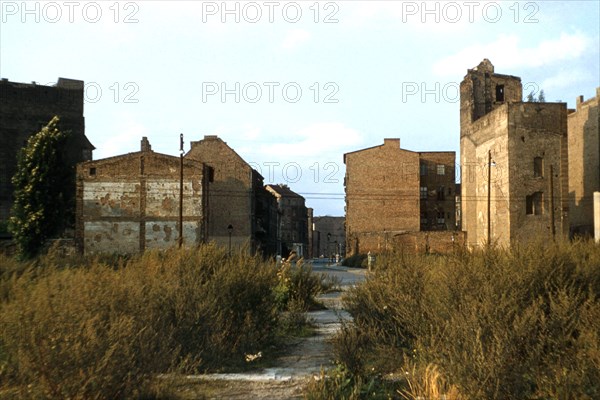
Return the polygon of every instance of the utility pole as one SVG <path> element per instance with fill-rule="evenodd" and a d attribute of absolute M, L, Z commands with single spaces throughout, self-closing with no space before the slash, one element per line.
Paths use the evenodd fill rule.
<path fill-rule="evenodd" d="M 183 135 L 181 132 L 180 137 L 180 165 L 179 200 L 179 230 L 178 247 L 181 248 L 183 243 L 183 166 L 184 146 L 184 142 Z"/>
<path fill-rule="evenodd" d="M 491 245 L 491 167 L 492 165 L 491 148 L 488 152 L 488 183 L 487 214 L 487 243 L 488 249 Z"/>
<path fill-rule="evenodd" d="M 554 199 L 554 186 L 553 182 L 554 178 L 553 173 L 553 165 L 550 165 L 550 209 L 551 227 L 552 239 L 555 240 L 556 229 L 555 224 L 555 220 Z"/>

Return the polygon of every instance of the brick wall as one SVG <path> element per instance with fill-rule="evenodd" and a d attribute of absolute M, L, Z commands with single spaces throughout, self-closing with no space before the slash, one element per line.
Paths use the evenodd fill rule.
<path fill-rule="evenodd" d="M 56 115 L 60 117 L 60 130 L 71 130 L 72 136 L 64 152 L 67 161 L 74 167 L 77 162 L 91 159 L 93 147 L 84 135 L 83 98 L 83 82 L 74 80 L 60 78 L 57 84 L 53 86 L 17 83 L 2 79 L 0 83 L 0 136 L 0 221 L 5 221 L 8 217 L 13 201 L 13 190 L 11 179 L 16 170 L 17 154 L 30 136 L 36 133 Z"/>
<path fill-rule="evenodd" d="M 505 246 L 545 237 L 551 239 L 553 226 L 557 236 L 565 235 L 568 228 L 568 207 L 567 200 L 568 174 L 568 160 L 566 136 L 566 103 L 525 103 L 521 101 L 522 92 L 519 78 L 493 73 L 493 66 L 485 64 L 485 60 L 476 69 L 470 70 L 461 85 L 461 199 L 462 229 L 468 232 L 469 246 L 480 246 L 489 241 Z M 493 101 L 498 84 L 503 86 L 503 101 Z M 533 199 L 541 199 L 533 212 L 531 204 L 537 204 Z M 490 217 L 488 220 L 488 200 L 490 204 Z"/>
<path fill-rule="evenodd" d="M 572 233 L 593 235 L 593 192 L 600 190 L 600 115 L 599 110 L 600 88 L 596 88 L 596 97 L 584 101 L 582 95 L 576 99 L 576 109 L 568 115 L 567 121 L 568 125 L 569 191 L 569 214 Z"/>
<path fill-rule="evenodd" d="M 207 220 L 208 240 L 228 247 L 230 238 L 228 226 L 232 225 L 231 240 L 232 246 L 237 249 L 247 247 L 253 252 L 259 249 L 267 253 L 272 254 L 276 234 L 273 230 L 273 219 L 276 206 L 274 199 L 267 193 L 263 186 L 263 177 L 256 171 L 222 140 L 216 136 L 208 135 L 203 140 L 192 142 L 191 150 L 185 155 L 186 159 L 195 160 L 203 163 L 212 168 L 214 172 L 212 181 L 207 185 Z"/>
<path fill-rule="evenodd" d="M 385 139 L 383 145 L 344 154 L 344 160 L 346 167 L 345 189 L 346 193 L 346 250 L 348 255 L 353 255 L 356 249 L 354 245 L 356 237 L 365 233 L 401 230 L 418 231 L 420 227 L 420 212 L 419 189 L 420 185 L 419 166 L 419 154 L 414 152 L 400 149 L 400 139 Z"/>
<path fill-rule="evenodd" d="M 427 231 L 419 232 L 392 231 L 388 232 L 384 232 L 362 233 L 354 236 L 355 244 L 358 248 L 358 253 L 363 254 L 370 252 L 376 254 L 388 251 L 403 251 L 411 254 L 418 253 L 439 253 L 443 254 L 458 250 L 466 245 L 466 232 L 454 231 Z"/>
<path fill-rule="evenodd" d="M 76 239 L 79 249 L 87 254 L 98 253 L 132 253 L 154 248 L 166 248 L 177 245 L 179 236 L 179 174 L 180 158 L 161 154 L 148 150 L 100 160 L 80 163 L 77 167 L 77 210 Z M 183 242 L 187 247 L 205 241 L 205 230 L 203 194 L 206 185 L 203 164 L 192 160 L 184 160 L 183 210 Z"/>

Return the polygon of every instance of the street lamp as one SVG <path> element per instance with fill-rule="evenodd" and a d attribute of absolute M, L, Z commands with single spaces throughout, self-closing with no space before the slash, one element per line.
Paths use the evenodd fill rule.
<path fill-rule="evenodd" d="M 334 253 L 336 253 L 331 255 L 333 256 L 336 263 L 338 262 L 338 253 L 339 255 L 338 246 L 338 242 L 336 239 L 335 244 L 335 248 Z"/>
<path fill-rule="evenodd" d="M 230 223 L 227 228 L 228 233 L 229 237 L 229 255 L 231 258 L 231 247 L 232 241 L 231 243 L 232 237 L 233 227 Z"/>

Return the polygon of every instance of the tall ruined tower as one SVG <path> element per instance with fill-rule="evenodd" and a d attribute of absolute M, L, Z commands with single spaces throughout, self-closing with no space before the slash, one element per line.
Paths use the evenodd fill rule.
<path fill-rule="evenodd" d="M 566 103 L 553 103 L 523 102 L 521 79 L 515 76 L 496 74 L 490 60 L 484 59 L 476 68 L 469 69 L 460 86 L 461 162 L 461 189 L 462 229 L 467 231 L 468 244 L 478 246 L 490 242 L 508 246 L 536 238 L 551 238 L 566 233 L 568 229 L 567 212 L 567 150 Z"/>
<path fill-rule="evenodd" d="M 460 109 L 461 137 L 466 133 L 465 130 L 469 125 L 498 107 L 508 102 L 521 102 L 523 97 L 521 80 L 519 77 L 494 73 L 494 67 L 488 59 L 484 59 L 477 67 L 468 70 L 467 74 L 461 83 L 460 88 Z"/>

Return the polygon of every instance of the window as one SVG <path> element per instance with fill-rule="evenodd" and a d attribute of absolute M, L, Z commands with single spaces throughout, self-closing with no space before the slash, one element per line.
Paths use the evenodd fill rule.
<path fill-rule="evenodd" d="M 91 176 L 95 176 L 96 174 L 96 169 L 95 167 L 91 167 L 89 170 L 89 175 Z"/>
<path fill-rule="evenodd" d="M 535 157 L 534 160 L 534 177 L 539 178 L 543 177 L 543 158 L 541 157 Z"/>
<path fill-rule="evenodd" d="M 452 190 L 449 186 L 448 191 L 448 192 L 449 197 L 452 193 Z"/>
<path fill-rule="evenodd" d="M 420 189 L 420 199 L 427 199 L 428 193 L 427 187 L 423 186 L 421 186 Z"/>
<path fill-rule="evenodd" d="M 505 99 L 504 92 L 504 85 L 497 85 L 496 88 L 496 101 L 499 102 L 504 102 L 504 97 Z"/>
<path fill-rule="evenodd" d="M 437 175 L 445 175 L 445 165 L 437 165 Z"/>
<path fill-rule="evenodd" d="M 422 226 L 426 226 L 428 222 L 427 212 L 423 211 L 421 212 L 420 221 Z"/>
<path fill-rule="evenodd" d="M 437 198 L 440 202 L 441 201 L 445 200 L 445 190 L 444 186 L 440 186 L 438 189 L 437 194 Z"/>
<path fill-rule="evenodd" d="M 543 215 L 543 192 L 536 192 L 531 195 L 526 196 L 526 215 Z"/>
<path fill-rule="evenodd" d="M 437 223 L 438 225 L 442 225 L 445 224 L 445 214 L 443 210 L 437 212 Z"/>
<path fill-rule="evenodd" d="M 420 166 L 420 175 L 422 176 L 426 176 L 427 174 L 427 164 L 423 163 L 421 163 Z"/>

